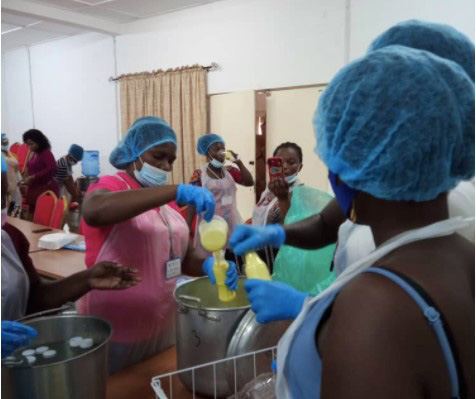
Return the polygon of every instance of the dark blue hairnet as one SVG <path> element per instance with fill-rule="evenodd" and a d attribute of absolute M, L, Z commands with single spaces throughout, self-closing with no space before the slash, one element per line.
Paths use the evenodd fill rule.
<path fill-rule="evenodd" d="M 372 52 L 343 68 L 332 80 L 321 97 L 314 119 L 314 126 L 317 142 L 316 151 L 330 170 L 335 173 L 350 187 L 383 199 L 421 201 L 434 199 L 441 193 L 451 190 L 459 181 L 474 176 L 474 84 L 458 64 L 425 51 L 402 46 L 389 46 Z"/>
<path fill-rule="evenodd" d="M 225 141 L 218 135 L 213 133 L 209 133 L 200 137 L 197 142 L 197 150 L 200 155 L 206 155 L 210 146 L 215 143 L 219 142 L 225 144 Z"/>
<path fill-rule="evenodd" d="M 169 125 L 163 120 L 157 117 L 144 117 L 136 120 L 129 129 L 126 135 L 112 152 L 110 156 L 110 163 L 118 169 L 125 169 L 129 163 L 133 162 L 149 149 L 155 146 L 170 142 L 177 146 L 177 141 L 175 133 Z"/>
<path fill-rule="evenodd" d="M 389 45 L 401 45 L 431 52 L 439 56 L 453 61 L 459 64 L 471 78 L 474 83 L 475 75 L 475 50 L 474 43 L 466 36 L 449 25 L 416 20 L 409 20 L 397 24 L 378 36 L 369 47 L 369 51 L 374 51 Z"/>
<path fill-rule="evenodd" d="M 84 151 L 82 147 L 76 144 L 72 144 L 68 152 L 68 154 L 74 158 L 78 162 L 82 160 Z"/>

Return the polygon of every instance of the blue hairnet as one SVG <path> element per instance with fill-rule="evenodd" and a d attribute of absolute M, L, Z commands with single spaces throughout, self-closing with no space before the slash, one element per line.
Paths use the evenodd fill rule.
<path fill-rule="evenodd" d="M 428 22 L 416 20 L 409 20 L 400 23 L 392 27 L 377 37 L 370 45 L 369 51 L 374 51 L 389 45 L 401 45 L 427 51 L 457 63 L 464 69 L 474 82 L 475 76 L 475 49 L 474 45 L 469 38 L 449 25 Z"/>
<path fill-rule="evenodd" d="M 6 157 L 2 152 L 1 155 L 1 173 L 6 173 L 8 170 L 6 159 Z"/>
<path fill-rule="evenodd" d="M 315 150 L 330 170 L 336 174 L 350 187 L 370 194 L 378 198 L 392 200 L 424 201 L 434 199 L 441 193 L 451 190 L 459 181 L 474 177 L 474 84 L 459 65 L 429 52 L 395 45 L 372 52 L 343 68 L 332 80 L 321 97 L 314 118 L 314 126 L 317 142 Z"/>
<path fill-rule="evenodd" d="M 74 158 L 78 162 L 82 160 L 84 151 L 82 147 L 76 144 L 72 144 L 68 152 L 69 155 Z"/>
<path fill-rule="evenodd" d="M 219 142 L 225 144 L 225 141 L 218 135 L 213 133 L 209 133 L 200 137 L 197 142 L 197 150 L 200 155 L 206 155 L 210 146 L 215 143 Z"/>
<path fill-rule="evenodd" d="M 163 120 L 157 117 L 144 117 L 136 120 L 129 129 L 126 135 L 112 152 L 110 156 L 110 163 L 118 169 L 125 169 L 129 163 L 133 162 L 138 158 L 146 151 L 152 147 L 166 143 L 174 143 L 177 147 L 177 141 L 175 133 L 169 125 Z"/>
<path fill-rule="evenodd" d="M 6 133 L 1 133 L 1 138 L 2 142 L 3 140 L 8 138 Z"/>

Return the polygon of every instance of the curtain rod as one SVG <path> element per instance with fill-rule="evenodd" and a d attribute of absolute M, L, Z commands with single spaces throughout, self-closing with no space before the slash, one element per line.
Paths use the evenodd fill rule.
<path fill-rule="evenodd" d="M 216 62 L 212 62 L 209 66 L 202 67 L 208 72 L 217 70 L 219 66 Z M 114 82 L 119 80 L 119 77 L 112 77 L 112 76 L 108 79 L 110 83 L 111 82 Z"/>

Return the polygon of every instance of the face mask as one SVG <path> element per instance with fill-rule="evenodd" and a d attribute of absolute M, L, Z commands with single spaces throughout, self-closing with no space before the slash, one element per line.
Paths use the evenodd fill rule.
<path fill-rule="evenodd" d="M 8 150 L 9 146 L 7 145 L 3 146 L 2 144 L 1 148 L 3 152 L 4 151 L 8 152 Z"/>
<path fill-rule="evenodd" d="M 335 272 L 338 277 L 345 269 L 345 268 L 373 252 L 376 248 L 372 232 L 370 226 L 353 223 L 349 220 L 347 220 L 339 227 L 338 234 L 338 239 L 333 262 Z"/>
<path fill-rule="evenodd" d="M 140 157 L 142 164 L 142 169 L 139 171 L 135 170 L 134 175 L 139 182 L 146 187 L 150 187 L 161 186 L 167 184 L 169 179 L 169 173 L 159 168 L 157 168 L 145 162 L 144 163 Z"/>
<path fill-rule="evenodd" d="M 294 174 L 289 176 L 285 176 L 285 180 L 288 184 L 292 185 L 291 184 L 295 183 L 295 182 L 297 179 L 298 173 L 296 173 Z"/>
<path fill-rule="evenodd" d="M 345 216 L 348 217 L 349 213 L 352 203 L 358 192 L 358 190 L 355 190 L 349 187 L 343 182 L 337 183 L 337 175 L 330 171 L 329 172 L 329 180 L 338 202 Z"/>
<path fill-rule="evenodd" d="M 7 210 L 6 208 L 1 210 L 1 225 L 2 227 L 6 224 L 7 220 Z"/>

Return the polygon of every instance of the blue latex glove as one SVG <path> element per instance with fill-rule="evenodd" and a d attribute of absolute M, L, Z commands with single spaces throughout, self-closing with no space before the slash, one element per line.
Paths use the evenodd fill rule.
<path fill-rule="evenodd" d="M 266 323 L 271 321 L 286 320 L 290 320 L 296 318 L 303 306 L 305 300 L 309 294 L 297 290 L 289 285 L 281 282 L 268 281 L 255 279 L 249 279 L 245 282 L 244 287 L 248 294 L 248 299 L 251 304 L 251 308 L 256 315 L 256 320 L 260 323 Z"/>
<path fill-rule="evenodd" d="M 278 224 L 269 224 L 271 225 L 261 226 L 237 225 L 234 229 L 230 237 L 229 242 L 235 254 L 242 255 L 246 252 L 252 250 L 260 249 L 270 245 L 277 248 L 281 246 L 285 241 L 285 232 L 282 226 Z"/>
<path fill-rule="evenodd" d="M 228 278 L 224 281 L 229 290 L 233 291 L 237 291 L 238 281 L 238 275 L 237 268 L 234 262 L 230 261 L 226 261 L 229 265 L 228 269 L 226 273 Z M 214 257 L 212 255 L 206 259 L 202 265 L 202 269 L 204 273 L 208 276 L 212 284 L 216 284 L 215 276 L 213 272 Z"/>
<path fill-rule="evenodd" d="M 189 184 L 178 184 L 176 202 L 182 204 L 193 205 L 196 209 L 197 214 L 202 214 L 200 213 L 205 212 L 204 219 L 209 222 L 212 218 L 214 214 L 215 210 L 215 201 L 212 193 L 208 189 L 201 187 L 194 186 Z"/>
<path fill-rule="evenodd" d="M 1 357 L 3 358 L 9 356 L 13 351 L 22 346 L 26 346 L 30 344 L 31 340 L 37 336 L 37 331 L 31 327 L 18 322 L 12 321 L 2 321 L 1 326 L 2 326 L 1 337 Z"/>

